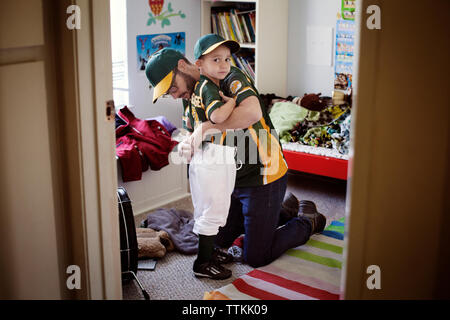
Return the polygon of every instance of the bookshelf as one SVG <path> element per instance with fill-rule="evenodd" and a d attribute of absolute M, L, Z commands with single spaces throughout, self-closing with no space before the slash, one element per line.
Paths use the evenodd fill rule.
<path fill-rule="evenodd" d="M 241 49 L 240 54 L 244 55 L 253 69 L 255 83 L 257 88 L 260 93 L 274 93 L 280 96 L 286 96 L 287 78 L 287 53 L 288 23 L 288 0 L 246 0 L 236 1 L 224 0 L 220 1 L 208 0 L 201 0 L 201 35 L 212 33 L 214 29 L 219 30 L 216 23 L 216 28 L 211 16 L 218 12 L 228 12 L 235 10 L 237 15 L 244 15 L 250 12 L 254 12 L 254 41 L 248 41 L 248 36 L 242 37 L 242 33 L 245 33 L 245 26 L 240 25 L 241 33 L 239 39 L 235 38 L 241 45 Z M 238 34 L 232 34 L 224 37 L 232 40 Z"/>

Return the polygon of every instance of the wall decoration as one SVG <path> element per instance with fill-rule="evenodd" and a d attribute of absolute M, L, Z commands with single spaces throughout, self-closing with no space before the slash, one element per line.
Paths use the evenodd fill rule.
<path fill-rule="evenodd" d="M 353 63 L 354 49 L 355 22 L 351 20 L 338 19 L 336 30 L 336 51 L 335 72 L 334 89 L 347 90 L 352 88 Z"/>
<path fill-rule="evenodd" d="M 180 9 L 177 14 L 174 11 L 170 2 L 169 2 L 167 7 L 167 11 L 162 11 L 164 4 L 164 0 L 148 0 L 151 11 L 149 14 L 149 18 L 147 22 L 147 27 L 153 24 L 157 24 L 157 21 L 161 21 L 161 27 L 167 26 L 171 25 L 170 18 L 177 16 L 181 17 L 183 20 L 186 16 Z"/>
<path fill-rule="evenodd" d="M 176 32 L 174 33 L 159 34 L 147 35 L 140 35 L 136 37 L 137 45 L 137 54 L 138 70 L 144 70 L 149 57 L 157 51 L 167 47 L 172 48 L 179 51 L 185 56 L 185 32 Z"/>
<path fill-rule="evenodd" d="M 345 20 L 354 20 L 355 18 L 356 0 L 342 0 L 342 4 L 341 8 L 342 14 L 342 18 Z"/>

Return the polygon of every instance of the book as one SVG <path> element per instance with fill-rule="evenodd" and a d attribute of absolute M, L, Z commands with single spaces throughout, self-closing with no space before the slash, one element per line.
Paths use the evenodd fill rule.
<path fill-rule="evenodd" d="M 248 27 L 251 38 L 251 42 L 255 42 L 255 34 L 251 21 L 250 14 L 249 14 L 244 15 L 244 16 L 246 23 L 247 27 Z"/>
<path fill-rule="evenodd" d="M 214 14 L 214 18 L 217 30 L 217 34 L 219 34 L 221 36 L 225 38 L 223 29 L 220 19 L 217 14 Z"/>
<path fill-rule="evenodd" d="M 222 37 L 226 39 L 233 39 L 230 37 L 232 36 L 228 34 L 228 29 L 226 19 L 224 14 L 222 13 L 218 13 L 218 16 L 221 22 L 223 34 Z"/>
<path fill-rule="evenodd" d="M 237 36 L 237 38 L 240 43 L 244 43 L 245 42 L 241 29 L 240 24 L 238 21 L 235 8 L 230 11 L 230 16 L 232 23 L 233 26 Z"/>
<path fill-rule="evenodd" d="M 243 30 L 245 37 L 244 35 L 245 41 L 243 42 L 248 42 L 248 43 L 252 42 L 250 35 L 250 34 L 246 25 L 245 19 L 243 15 L 238 14 L 237 16 L 239 20 L 241 25 L 241 29 Z"/>
<path fill-rule="evenodd" d="M 248 76 L 254 80 L 254 74 L 246 60 L 243 57 L 239 56 L 238 57 L 240 63 L 243 67 L 242 69 Z"/>
<path fill-rule="evenodd" d="M 244 70 L 245 70 L 242 64 L 241 63 L 241 62 L 237 56 L 238 55 L 232 54 L 232 56 L 234 59 L 236 63 L 236 65 L 239 69 Z"/>
<path fill-rule="evenodd" d="M 219 34 L 218 31 L 215 18 L 215 15 L 212 14 L 211 17 L 211 23 L 212 33 L 217 34 Z"/>
<path fill-rule="evenodd" d="M 256 30 L 256 13 L 254 12 L 250 12 L 249 15 L 251 23 L 253 30 Z"/>
<path fill-rule="evenodd" d="M 237 67 L 238 67 L 238 66 L 235 59 L 233 55 L 231 57 L 231 65 Z"/>
<path fill-rule="evenodd" d="M 230 13 L 228 12 L 224 12 L 226 19 L 227 24 L 231 37 L 232 40 L 237 41 L 238 41 L 236 37 L 235 32 L 234 32 L 230 17 Z"/>

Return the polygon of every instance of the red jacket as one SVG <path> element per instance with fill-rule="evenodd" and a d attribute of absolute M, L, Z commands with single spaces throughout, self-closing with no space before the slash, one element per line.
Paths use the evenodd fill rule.
<path fill-rule="evenodd" d="M 155 120 L 149 120 L 147 121 L 136 118 L 128 108 L 124 107 L 118 111 L 117 116 L 126 123 L 116 128 L 116 154 L 119 158 L 122 170 L 122 178 L 124 182 L 139 180 L 142 178 L 142 172 L 147 170 L 149 166 L 153 170 L 159 170 L 163 167 L 169 164 L 168 156 L 177 142 L 171 139 L 171 135 L 168 132 L 165 127 Z"/>

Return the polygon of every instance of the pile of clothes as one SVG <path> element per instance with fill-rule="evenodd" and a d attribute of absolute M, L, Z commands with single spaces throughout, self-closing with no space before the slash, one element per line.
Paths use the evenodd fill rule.
<path fill-rule="evenodd" d="M 169 164 L 168 158 L 171 151 L 178 143 L 171 138 L 171 134 L 176 128 L 166 119 L 162 117 L 144 120 L 136 118 L 132 112 L 125 106 L 116 113 L 116 153 L 122 170 L 122 180 L 125 182 L 141 180 L 143 172 L 149 169 L 158 170 Z"/>
<path fill-rule="evenodd" d="M 295 142 L 305 145 L 318 147 L 333 148 L 342 154 L 348 154 L 350 138 L 351 116 L 351 104 L 347 101 L 334 102 L 330 97 L 321 97 L 309 94 L 302 97 L 289 97 L 285 100 L 278 98 L 272 99 L 268 106 L 269 114 L 272 122 L 279 136 L 282 143 Z"/>

